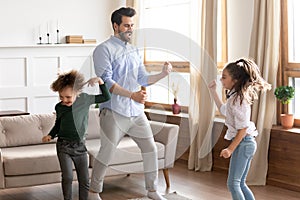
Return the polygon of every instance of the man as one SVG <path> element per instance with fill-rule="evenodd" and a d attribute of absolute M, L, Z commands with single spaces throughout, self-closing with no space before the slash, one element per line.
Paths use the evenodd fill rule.
<path fill-rule="evenodd" d="M 172 69 L 172 65 L 168 62 L 165 63 L 161 72 L 155 75 L 150 75 L 146 72 L 141 58 L 137 49 L 129 44 L 133 31 L 135 10 L 131 8 L 126 8 L 122 7 L 112 13 L 111 20 L 114 32 L 115 34 L 96 48 L 93 55 L 95 71 L 97 75 L 103 79 L 112 95 L 110 100 L 100 105 L 101 145 L 99 152 L 94 162 L 89 195 L 91 199 L 101 199 L 98 194 L 102 191 L 105 172 L 120 140 L 127 134 L 135 141 L 141 150 L 143 158 L 146 188 L 148 190 L 147 195 L 150 199 L 159 200 L 166 200 L 157 191 L 158 174 L 157 151 L 150 125 L 144 111 L 144 106 L 147 96 L 146 91 L 139 89 L 143 86 L 147 86 L 155 83 L 168 75 Z"/>

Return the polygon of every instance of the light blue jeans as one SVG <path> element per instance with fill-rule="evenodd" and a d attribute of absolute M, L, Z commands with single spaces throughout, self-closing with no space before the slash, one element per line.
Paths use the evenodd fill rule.
<path fill-rule="evenodd" d="M 232 197 L 233 200 L 255 200 L 254 196 L 252 192 L 246 184 L 246 178 L 250 167 L 251 161 L 256 150 L 257 146 L 255 139 L 253 136 L 246 136 L 240 143 L 233 153 L 232 153 L 230 162 L 228 178 L 227 183 L 228 188 L 231 193 Z"/>

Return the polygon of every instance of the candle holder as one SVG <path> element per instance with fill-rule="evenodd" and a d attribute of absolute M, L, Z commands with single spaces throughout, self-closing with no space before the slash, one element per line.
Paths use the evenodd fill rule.
<path fill-rule="evenodd" d="M 50 42 L 49 38 L 50 34 L 48 32 L 47 35 L 47 44 L 50 44 Z"/>
<path fill-rule="evenodd" d="M 57 33 L 57 40 L 55 44 L 60 44 L 59 32 L 58 28 L 56 31 Z"/>
<path fill-rule="evenodd" d="M 42 42 L 42 37 L 40 35 L 39 39 L 39 43 L 36 44 L 40 44 L 41 46 Z"/>

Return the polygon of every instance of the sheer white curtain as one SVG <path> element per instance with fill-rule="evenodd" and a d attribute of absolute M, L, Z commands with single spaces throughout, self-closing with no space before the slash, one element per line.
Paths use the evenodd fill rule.
<path fill-rule="evenodd" d="M 138 16 L 133 19 L 135 19 L 134 23 L 134 27 L 135 31 L 132 37 L 132 41 L 131 42 L 133 45 L 141 47 L 143 44 L 143 42 L 140 42 L 144 40 L 143 38 L 139 38 L 140 36 L 140 30 L 139 32 L 140 24 L 140 20 L 139 16 L 141 16 L 140 9 L 142 2 L 143 1 L 137 0 L 126 0 L 126 7 L 130 7 L 135 9 L 137 13 L 136 16 Z"/>
<path fill-rule="evenodd" d="M 199 45 L 199 51 L 193 51 L 192 60 L 196 61 L 191 65 L 190 86 L 190 94 L 189 117 L 190 137 L 191 141 L 188 164 L 188 168 L 198 171 L 210 171 L 212 167 L 212 135 L 211 135 L 213 123 L 215 107 L 214 103 L 208 91 L 207 84 L 212 80 L 216 78 L 217 74 L 216 59 L 217 59 L 216 52 L 217 30 L 217 4 L 218 0 L 199 0 L 199 7 L 194 9 L 198 9 L 201 11 L 197 23 L 199 27 L 198 30 L 198 35 L 200 35 L 198 43 Z"/>
<path fill-rule="evenodd" d="M 268 167 L 268 153 L 270 132 L 275 114 L 275 104 L 276 102 L 273 94 L 275 85 L 276 85 L 277 70 L 279 62 L 280 22 L 280 1 L 268 0 L 255 0 L 254 5 L 254 16 L 250 50 L 250 54 L 249 56 L 253 58 L 261 69 L 264 79 L 268 81 L 274 87 L 271 91 L 261 94 L 259 100 L 254 103 L 252 110 L 252 120 L 256 123 L 257 129 L 260 134 L 257 139 L 258 148 L 251 165 L 251 168 L 247 180 L 249 184 L 258 185 L 265 185 Z"/>
<path fill-rule="evenodd" d="M 189 59 L 191 72 L 190 73 L 190 90 L 189 119 L 190 135 L 191 141 L 188 165 L 188 168 L 198 171 L 210 171 L 212 167 L 212 134 L 211 136 L 215 109 L 215 105 L 209 93 L 207 86 L 208 82 L 209 82 L 217 77 L 217 54 L 216 50 L 217 46 L 217 4 L 218 0 L 198 0 L 192 2 L 195 10 L 191 14 L 191 21 L 186 23 L 192 23 L 193 28 L 197 27 L 196 34 L 193 35 L 192 41 L 190 41 L 191 51 Z M 134 7 L 137 11 L 139 15 L 142 15 L 139 10 L 141 2 L 134 0 L 126 0 L 126 6 Z M 139 22 L 136 22 L 136 28 L 138 28 Z M 179 49 L 174 52 L 181 52 Z"/>

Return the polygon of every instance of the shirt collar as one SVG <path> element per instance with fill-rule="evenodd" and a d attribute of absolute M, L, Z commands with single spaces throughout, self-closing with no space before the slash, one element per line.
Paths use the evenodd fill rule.
<path fill-rule="evenodd" d="M 125 47 L 127 46 L 127 42 L 122 41 L 121 39 L 113 35 L 112 34 L 111 38 L 113 41 Z"/>
<path fill-rule="evenodd" d="M 228 92 L 226 95 L 227 100 L 228 99 L 233 95 L 236 93 L 235 89 L 233 89 L 229 91 Z"/>

